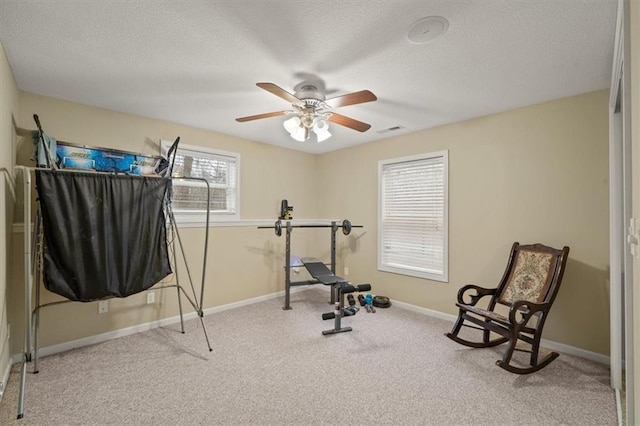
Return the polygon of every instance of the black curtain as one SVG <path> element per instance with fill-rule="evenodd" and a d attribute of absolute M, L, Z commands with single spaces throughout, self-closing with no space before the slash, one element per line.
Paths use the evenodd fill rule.
<path fill-rule="evenodd" d="M 168 178 L 41 170 L 36 170 L 37 188 L 42 215 L 44 235 L 44 285 L 48 290 L 72 300 L 85 302 L 110 297 L 124 297 L 146 290 L 171 273 L 166 240 L 166 225 L 163 205 L 166 192 L 170 182 Z"/>

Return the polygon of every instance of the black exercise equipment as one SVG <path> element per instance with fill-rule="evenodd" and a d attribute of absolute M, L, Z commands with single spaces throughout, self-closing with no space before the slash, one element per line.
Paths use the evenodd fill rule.
<path fill-rule="evenodd" d="M 389 308 L 391 305 L 390 299 L 388 297 L 382 296 L 374 296 L 373 299 L 373 306 L 381 308 Z"/>
<path fill-rule="evenodd" d="M 295 286 L 318 284 L 322 282 L 316 278 L 310 280 L 291 282 L 291 235 L 294 228 L 331 228 L 331 256 L 330 271 L 335 277 L 336 265 L 336 234 L 338 229 L 342 229 L 343 234 L 349 235 L 353 228 L 363 228 L 363 225 L 352 225 L 350 221 L 345 219 L 340 225 L 336 220 L 327 225 L 321 224 L 294 225 L 288 220 L 284 226 L 279 218 L 273 226 L 258 226 L 259 229 L 274 229 L 276 236 L 281 236 L 284 228 L 286 234 L 285 257 L 285 301 L 284 310 L 290 310 L 290 287 Z M 336 301 L 335 292 L 332 290 L 330 302 L 333 305 Z"/>
<path fill-rule="evenodd" d="M 334 304 L 335 308 L 334 312 L 321 314 L 323 320 L 335 319 L 334 329 L 322 331 L 322 335 L 334 334 L 342 332 L 351 331 L 351 327 L 341 328 L 341 318 L 347 316 L 353 316 L 360 310 L 355 305 L 355 300 L 351 293 L 371 290 L 371 284 L 362 284 L 355 286 L 341 277 L 335 275 L 324 263 L 317 259 L 313 258 L 304 258 L 300 260 L 309 273 L 316 279 L 323 284 L 331 286 L 332 298 L 336 297 Z M 345 307 L 344 295 L 348 295 L 349 306 Z"/>
<path fill-rule="evenodd" d="M 293 219 L 293 217 L 291 213 L 293 210 L 293 206 L 289 206 L 288 204 L 288 200 L 284 199 L 282 200 L 281 201 L 281 208 L 280 213 L 279 220 L 289 220 Z M 280 233 L 276 235 L 280 236 Z"/>
<path fill-rule="evenodd" d="M 336 230 L 339 228 L 341 228 L 344 235 L 350 235 L 352 228 L 363 228 L 363 225 L 352 225 L 348 219 L 344 219 L 342 223 L 338 225 L 336 221 L 332 221 L 330 225 L 320 224 L 314 224 L 294 225 L 287 219 L 287 229 L 292 228 L 331 228 Z M 275 222 L 274 226 L 258 226 L 259 229 L 274 229 L 276 236 L 281 236 L 283 226 L 280 218 Z M 284 204 L 287 200 L 282 200 Z"/>
<path fill-rule="evenodd" d="M 177 137 L 167 152 L 167 156 L 161 158 L 158 164 L 155 169 L 155 173 L 160 176 L 167 177 L 171 177 L 172 175 L 174 165 L 178 147 L 180 141 L 180 137 Z"/>
<path fill-rule="evenodd" d="M 347 295 L 351 296 L 353 292 L 371 291 L 371 284 L 362 284 L 354 286 L 345 281 L 344 281 L 335 285 L 338 296 L 338 302 L 335 303 L 335 308 L 334 312 L 326 313 L 322 314 L 322 319 L 324 320 L 335 319 L 334 328 L 332 329 L 322 331 L 322 335 L 328 335 L 352 331 L 352 327 L 341 327 L 341 320 L 343 317 L 355 315 L 359 309 L 355 306 L 344 307 L 344 296 Z"/>

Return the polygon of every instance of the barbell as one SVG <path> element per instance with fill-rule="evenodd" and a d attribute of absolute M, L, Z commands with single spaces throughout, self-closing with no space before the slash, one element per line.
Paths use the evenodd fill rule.
<path fill-rule="evenodd" d="M 299 225 L 292 225 L 290 221 L 287 221 L 286 226 L 287 231 L 291 232 L 292 228 L 331 228 L 334 226 L 337 228 L 341 228 L 344 235 L 350 235 L 352 228 L 363 228 L 363 225 L 352 225 L 349 220 L 345 219 L 340 225 L 336 224 L 332 225 L 315 224 Z M 282 222 L 279 218 L 273 226 L 258 226 L 258 228 L 263 229 L 274 229 L 274 231 L 277 236 L 281 236 L 283 227 Z"/>

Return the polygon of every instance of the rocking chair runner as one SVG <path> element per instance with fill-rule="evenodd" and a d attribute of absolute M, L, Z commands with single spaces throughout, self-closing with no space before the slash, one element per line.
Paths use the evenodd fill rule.
<path fill-rule="evenodd" d="M 470 284 L 462 287 L 458 292 L 456 305 L 459 309 L 458 318 L 451 332 L 444 335 L 459 343 L 468 346 L 478 348 L 492 347 L 508 342 L 508 346 L 502 360 L 495 361 L 497 365 L 508 371 L 519 374 L 528 374 L 540 370 L 560 355 L 554 351 L 538 362 L 538 354 L 543 327 L 549 311 L 557 294 L 563 275 L 570 247 L 565 246 L 561 251 L 541 244 L 521 245 L 516 241 L 512 247 L 506 270 L 497 288 L 489 289 Z M 457 336 L 463 326 L 481 330 L 483 337 L 481 342 L 469 341 Z M 511 361 L 514 351 L 530 352 L 530 367 L 523 368 L 512 365 Z M 509 307 L 508 317 L 494 311 L 498 303 Z M 476 306 L 484 296 L 491 296 L 486 309 Z M 532 345 L 530 350 L 515 348 L 519 340 Z M 490 341 L 491 332 L 501 336 Z M 478 326 L 464 324 L 465 320 Z"/>

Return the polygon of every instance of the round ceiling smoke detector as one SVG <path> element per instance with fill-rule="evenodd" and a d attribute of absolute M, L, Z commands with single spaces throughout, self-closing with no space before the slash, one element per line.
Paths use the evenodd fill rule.
<path fill-rule="evenodd" d="M 408 33 L 408 39 L 411 43 L 418 44 L 424 44 L 432 41 L 447 31 L 449 24 L 445 18 L 437 16 L 431 16 L 429 17 L 422 18 L 412 24 Z"/>

